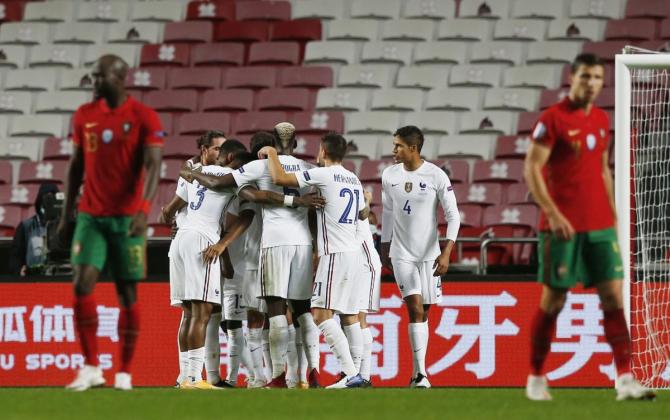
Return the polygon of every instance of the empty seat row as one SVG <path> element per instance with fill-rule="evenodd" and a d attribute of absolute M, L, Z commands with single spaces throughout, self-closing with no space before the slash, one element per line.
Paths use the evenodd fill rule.
<path fill-rule="evenodd" d="M 42 92 L 35 94 L 28 92 L 0 91 L 0 114 L 41 114 L 45 113 L 66 114 L 74 112 L 81 105 L 91 100 L 91 94 L 87 92 L 76 91 Z"/>
<path fill-rule="evenodd" d="M 53 67 L 74 68 L 85 66 L 90 66 L 101 56 L 107 54 L 114 54 L 119 56 L 131 66 L 137 66 L 139 54 L 139 46 L 124 44 L 95 44 L 86 46 L 58 44 L 40 44 L 35 46 L 15 45 L 0 45 L 0 67 L 10 68 L 43 67 L 49 66 Z"/>

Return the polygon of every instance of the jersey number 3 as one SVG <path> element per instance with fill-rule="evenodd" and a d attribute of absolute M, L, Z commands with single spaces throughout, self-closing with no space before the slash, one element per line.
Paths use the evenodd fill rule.
<path fill-rule="evenodd" d="M 205 187 L 199 187 L 196 193 L 198 197 L 197 202 L 191 202 L 189 206 L 190 209 L 195 211 L 199 209 L 200 208 L 205 197 L 205 193 L 206 189 Z"/>

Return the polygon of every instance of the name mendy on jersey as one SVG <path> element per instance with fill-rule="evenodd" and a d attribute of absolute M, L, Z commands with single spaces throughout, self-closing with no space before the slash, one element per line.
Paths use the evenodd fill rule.
<path fill-rule="evenodd" d="M 352 177 L 344 176 L 340 174 L 333 174 L 334 181 L 340 183 L 345 183 L 355 185 L 360 185 L 359 181 L 356 177 Z"/>

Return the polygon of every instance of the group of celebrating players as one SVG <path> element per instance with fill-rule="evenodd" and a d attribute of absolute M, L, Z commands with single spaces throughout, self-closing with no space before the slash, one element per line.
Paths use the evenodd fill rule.
<path fill-rule="evenodd" d="M 338 132 L 323 135 L 316 166 L 290 155 L 297 142 L 293 124 L 279 121 L 272 132 L 258 132 L 251 138 L 250 151 L 241 143 L 213 130 L 198 138 L 199 155 L 187 161 L 181 169 L 174 198 L 160 211 L 163 222 L 174 222 L 178 228 L 170 246 L 170 303 L 183 309 L 178 336 L 180 374 L 176 386 L 182 389 L 218 389 L 236 386 L 240 363 L 248 369 L 248 388 L 320 387 L 320 333 L 341 365 L 341 375 L 328 388 L 370 387 L 372 338 L 365 314 L 379 310 L 381 266 L 391 268 L 409 313 L 408 331 L 413 360 L 412 388 L 430 388 L 424 363 L 429 339 L 428 312 L 442 297 L 441 275 L 445 274 L 461 223 L 452 185 L 445 171 L 420 157 L 424 139 L 419 127 L 403 126 L 392 135 L 394 164 L 383 171 L 381 259 L 374 247 L 369 219 L 371 198 L 356 175 L 342 166 L 348 143 Z M 543 213 L 538 252 L 543 290 L 540 306 L 531 324 L 531 370 L 525 392 L 530 400 L 551 400 L 543 367 L 567 292 L 578 281 L 596 288 L 603 304 L 605 336 L 611 346 L 617 370 L 617 399 L 651 399 L 655 395 L 632 378 L 630 363 L 631 343 L 623 312 L 621 285 L 623 270 L 617 246 L 611 176 L 608 165 L 609 125 L 606 114 L 593 104 L 602 87 L 604 66 L 596 56 L 582 53 L 573 63 L 570 92 L 566 98 L 543 113 L 535 129 L 525 165 L 525 181 Z M 68 388 L 81 391 L 106 382 L 97 362 L 95 301 L 92 292 L 102 268 L 110 265 L 120 299 L 121 368 L 115 379 L 116 389 L 131 390 L 130 364 L 139 327 L 135 281 L 143 277 L 146 215 L 157 184 L 162 134 L 156 113 L 126 95 L 123 85 L 128 66 L 117 56 L 103 56 L 93 70 L 95 100 L 76 111 L 73 128 L 75 148 L 68 175 L 64 216 L 59 230 L 64 237 L 74 216 L 75 201 L 85 173 L 85 183 L 72 244 L 75 292 L 75 321 L 86 363 Z M 226 331 L 231 365 L 226 379 L 220 378 L 219 327 Z M 438 240 L 437 219 L 438 203 L 448 224 L 443 249 Z"/>

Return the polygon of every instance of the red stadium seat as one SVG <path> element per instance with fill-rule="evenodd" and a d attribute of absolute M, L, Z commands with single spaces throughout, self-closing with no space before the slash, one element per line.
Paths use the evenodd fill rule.
<path fill-rule="evenodd" d="M 163 183 L 158 185 L 158 191 L 154 200 L 154 205 L 160 203 L 161 206 L 169 203 L 176 194 L 176 183 L 172 184 L 168 183 Z M 191 155 L 189 158 L 193 156 Z"/>
<path fill-rule="evenodd" d="M 211 42 L 213 37 L 213 24 L 209 22 L 192 22 L 187 21 L 183 22 L 170 22 L 165 25 L 163 37 L 163 42 L 168 43 L 204 43 Z"/>
<path fill-rule="evenodd" d="M 301 60 L 300 53 L 300 44 L 293 42 L 259 42 L 251 44 L 249 52 L 248 64 L 253 65 L 295 65 L 299 64 Z"/>
<path fill-rule="evenodd" d="M 222 76 L 222 71 L 220 68 L 210 67 L 204 67 L 200 68 L 175 68 L 170 70 L 168 74 L 168 82 L 167 87 L 170 89 L 196 89 L 200 90 L 213 89 L 217 89 L 220 87 Z"/>
<path fill-rule="evenodd" d="M 257 110 L 264 111 L 305 111 L 314 107 L 313 101 L 310 100 L 310 93 L 308 89 L 304 88 L 276 88 L 272 89 L 264 89 L 258 92 L 257 97 L 256 106 Z"/>
<path fill-rule="evenodd" d="M 222 90 L 214 90 L 206 91 L 203 95 L 201 110 L 207 112 L 245 112 L 253 110 L 254 92 L 249 89 L 226 89 Z"/>
<path fill-rule="evenodd" d="M 286 112 L 272 111 L 267 112 L 251 112 L 241 113 L 235 116 L 233 126 L 233 132 L 238 134 L 253 133 L 260 131 L 272 131 L 277 123 L 288 120 Z"/>
<path fill-rule="evenodd" d="M 530 145 L 531 140 L 528 135 L 514 135 L 512 136 L 501 136 L 497 138 L 495 150 L 495 159 L 524 159 L 527 151 Z"/>
<path fill-rule="evenodd" d="M 165 90 L 149 92 L 144 96 L 144 103 L 149 106 L 160 112 L 194 112 L 197 108 L 197 92 L 194 90 L 183 90 Z"/>
<path fill-rule="evenodd" d="M 164 159 L 161 165 L 160 182 L 165 182 L 174 183 L 178 180 L 179 176 L 179 172 L 181 167 L 183 163 L 183 159 Z"/>
<path fill-rule="evenodd" d="M 245 54 L 245 48 L 243 44 L 239 43 L 210 43 L 206 44 L 198 44 L 191 47 L 191 62 L 193 66 L 239 66 L 244 64 Z"/>
<path fill-rule="evenodd" d="M 22 211 L 21 207 L 14 206 L 10 205 L 0 205 L 0 237 L 13 237 L 16 228 L 23 219 L 22 215 Z"/>
<path fill-rule="evenodd" d="M 25 4 L 23 1 L 2 1 L 1 3 L 4 13 L 0 17 L 0 23 L 9 22 L 15 22 L 22 21 Z"/>
<path fill-rule="evenodd" d="M 539 218 L 539 212 L 537 206 L 532 204 L 526 204 L 524 205 L 501 205 L 488 207 L 484 210 L 483 223 L 486 226 L 498 226 L 502 225 L 522 227 L 532 231 L 536 230 Z"/>
<path fill-rule="evenodd" d="M 615 104 L 615 94 L 614 87 L 609 87 L 603 89 L 596 99 L 595 105 L 603 109 L 608 110 L 614 110 Z"/>
<path fill-rule="evenodd" d="M 364 160 L 361 164 L 359 174 L 359 179 L 363 182 L 381 182 L 382 173 L 385 169 L 393 164 L 393 160 Z"/>
<path fill-rule="evenodd" d="M 506 192 L 506 204 L 514 205 L 515 204 L 526 204 L 535 203 L 529 191 L 526 183 L 518 183 L 509 185 Z"/>
<path fill-rule="evenodd" d="M 564 88 L 560 88 L 556 89 L 546 89 L 541 92 L 540 101 L 540 109 L 542 110 L 546 109 L 567 97 L 569 90 Z"/>
<path fill-rule="evenodd" d="M 214 40 L 220 42 L 220 41 L 229 42 L 258 42 L 267 41 L 269 38 L 269 24 L 265 22 L 224 22 L 216 25 L 214 29 Z"/>
<path fill-rule="evenodd" d="M 271 30 L 270 40 L 275 41 L 291 41 L 304 42 L 316 40 L 320 40 L 322 37 L 322 26 L 320 20 L 309 20 L 298 20 L 274 23 Z"/>
<path fill-rule="evenodd" d="M 371 205 L 376 205 L 380 206 L 382 203 L 382 185 L 378 183 L 369 183 L 371 184 L 367 184 L 363 185 L 364 190 L 369 191 L 372 193 L 372 201 Z"/>
<path fill-rule="evenodd" d="M 220 113 L 192 113 L 182 114 L 178 120 L 176 133 L 180 135 L 200 135 L 210 130 L 218 130 L 227 133 L 230 131 L 230 115 L 226 113 Z"/>
<path fill-rule="evenodd" d="M 460 203 L 458 207 L 461 217 L 461 226 L 466 227 L 478 227 L 482 226 L 482 222 L 483 208 L 478 205 L 466 204 L 460 205 Z M 444 219 L 444 215 L 443 211 L 438 211 L 438 224 L 442 225 L 446 225 L 446 220 Z"/>
<path fill-rule="evenodd" d="M 126 78 L 126 87 L 133 91 L 140 91 L 159 90 L 164 89 L 166 85 L 167 73 L 166 69 L 162 68 L 150 68 L 135 68 L 130 70 L 128 75 Z"/>
<path fill-rule="evenodd" d="M 158 114 L 164 132 L 168 135 L 172 134 L 173 130 L 173 126 L 174 126 L 172 114 L 164 112 L 159 112 Z"/>
<path fill-rule="evenodd" d="M 449 159 L 451 160 L 432 160 L 431 162 L 439 167 L 445 171 L 449 178 L 452 184 L 465 183 L 469 182 L 469 173 L 470 171 L 468 162 L 465 160 Z"/>
<path fill-rule="evenodd" d="M 607 22 L 605 33 L 605 40 L 616 40 L 643 41 L 655 39 L 656 27 L 656 22 L 651 19 L 625 19 L 621 20 L 611 20 Z"/>
<path fill-rule="evenodd" d="M 146 44 L 142 46 L 140 61 L 141 66 L 161 66 L 165 67 L 174 66 L 188 66 L 190 54 L 190 46 L 187 44 Z"/>
<path fill-rule="evenodd" d="M 73 151 L 73 143 L 71 139 L 63 138 L 50 137 L 44 140 L 42 158 L 44 160 L 69 160 Z"/>
<path fill-rule="evenodd" d="M 289 20 L 291 17 L 291 3 L 288 1 L 245 1 L 236 3 L 236 20 L 241 21 L 255 20 L 264 21 L 278 21 Z"/>
<path fill-rule="evenodd" d="M 190 158 L 193 156 L 198 154 L 198 150 L 196 147 L 196 136 L 171 136 L 166 139 L 163 148 L 163 159 L 178 159 L 185 160 Z"/>
<path fill-rule="evenodd" d="M 584 43 L 582 53 L 591 53 L 595 54 L 607 63 L 613 63 L 616 54 L 620 54 L 624 47 L 632 43 L 628 40 L 615 40 L 613 41 L 589 42 Z"/>
<path fill-rule="evenodd" d="M 498 183 L 476 183 L 474 184 L 455 184 L 454 189 L 458 203 L 482 205 L 483 206 L 498 205 L 503 203 L 502 196 L 502 186 Z"/>
<path fill-rule="evenodd" d="M 215 22 L 224 21 L 231 21 L 235 20 L 235 2 L 230 0 L 206 1 L 195 0 L 190 2 L 187 7 L 186 20 L 207 20 Z"/>
<path fill-rule="evenodd" d="M 474 163 L 473 182 L 500 182 L 504 183 L 521 182 L 523 178 L 523 162 L 518 160 L 486 160 L 482 161 L 477 161 Z"/>
<path fill-rule="evenodd" d="M 277 72 L 276 68 L 272 67 L 240 67 L 241 68 L 228 68 L 224 75 L 223 87 L 228 88 L 250 88 L 254 89 L 271 88 L 276 86 Z"/>
<path fill-rule="evenodd" d="M 10 162 L 0 160 L 0 184 L 11 184 L 12 182 L 12 166 Z"/>
<path fill-rule="evenodd" d="M 309 66 L 311 67 L 282 67 L 279 71 L 279 85 L 282 87 L 295 87 L 320 88 L 331 87 L 333 84 L 333 69 L 328 67 Z"/>
<path fill-rule="evenodd" d="M 62 161 L 44 161 L 42 162 L 22 162 L 22 163 L 19 169 L 19 183 L 23 184 L 32 183 L 54 182 L 59 184 L 63 182 L 65 178 L 68 162 Z"/>
<path fill-rule="evenodd" d="M 40 187 L 39 185 L 22 184 L 14 186 L 8 185 L 0 185 L 0 205 L 13 205 L 29 207 L 33 206 Z"/>
<path fill-rule="evenodd" d="M 170 225 L 160 223 L 159 220 L 162 205 L 167 203 L 161 203 L 156 200 L 153 201 L 150 212 L 147 218 L 148 227 L 147 230 L 147 238 L 161 238 L 170 237 L 172 229 Z"/>
<path fill-rule="evenodd" d="M 316 135 L 303 135 L 301 134 L 297 136 L 297 144 L 293 152 L 293 155 L 301 159 L 310 160 L 315 160 L 318 155 L 320 147 L 320 136 Z"/>
<path fill-rule="evenodd" d="M 520 112 L 517 124 L 517 134 L 527 134 L 531 133 L 542 112 L 538 111 L 531 112 Z"/>
<path fill-rule="evenodd" d="M 319 111 L 313 112 L 299 112 L 292 115 L 291 120 L 295 127 L 297 132 L 301 134 L 323 134 L 331 131 L 341 133 L 344 131 L 344 115 L 342 112 L 330 111 L 327 112 Z"/>
<path fill-rule="evenodd" d="M 659 18 L 670 17 L 670 3 L 665 0 L 628 0 L 626 6 L 625 16 L 631 18 Z"/>
<path fill-rule="evenodd" d="M 670 38 L 670 18 L 666 19 L 664 19 L 660 24 L 660 34 L 659 38 L 662 40 L 669 40 Z"/>

